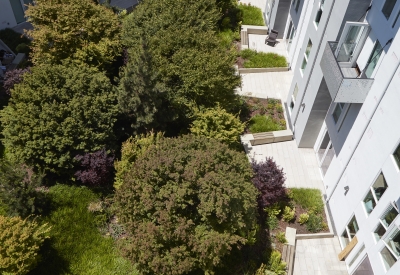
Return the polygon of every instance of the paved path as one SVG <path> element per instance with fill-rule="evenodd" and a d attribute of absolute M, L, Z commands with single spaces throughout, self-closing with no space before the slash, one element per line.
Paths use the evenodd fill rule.
<path fill-rule="evenodd" d="M 345 262 L 339 261 L 337 256 L 341 250 L 338 238 L 334 236 L 334 238 L 313 239 L 303 240 L 297 240 L 295 255 L 294 270 L 293 275 L 346 275 L 348 274 Z"/>
<path fill-rule="evenodd" d="M 241 74 L 242 78 L 242 87 L 237 88 L 237 93 L 241 95 L 257 97 L 262 98 L 267 98 L 269 97 L 281 99 L 285 102 L 289 91 L 290 87 L 293 76 L 293 71 L 287 71 L 285 72 L 277 72 L 259 73 Z"/>
<path fill-rule="evenodd" d="M 257 161 L 263 161 L 267 157 L 272 157 L 279 166 L 282 167 L 286 175 L 286 187 L 309 188 L 319 188 L 324 195 L 325 191 L 319 170 L 315 154 L 313 149 L 303 148 L 298 148 L 294 140 L 292 141 L 283 142 L 260 145 L 252 147 L 249 141 L 252 137 L 252 135 L 243 135 L 241 138 L 246 150 L 247 155 L 250 159 L 253 158 Z"/>

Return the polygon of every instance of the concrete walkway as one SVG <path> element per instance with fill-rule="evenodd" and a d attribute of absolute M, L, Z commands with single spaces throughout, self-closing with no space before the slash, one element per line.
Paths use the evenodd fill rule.
<path fill-rule="evenodd" d="M 249 159 L 253 158 L 257 161 L 264 161 L 266 157 L 272 157 L 277 164 L 282 168 L 286 175 L 286 187 L 291 188 L 291 187 L 302 188 L 319 188 L 324 195 L 325 191 L 319 170 L 315 154 L 313 149 L 303 148 L 298 148 L 295 141 L 291 141 L 252 146 L 249 141 L 252 137 L 251 133 L 250 135 L 243 135 L 241 139 Z"/>
<path fill-rule="evenodd" d="M 277 98 L 286 101 L 292 81 L 293 75 L 293 71 L 287 71 L 283 72 L 277 72 L 259 73 L 241 74 L 242 78 L 242 87 L 237 88 L 236 92 L 241 95 L 248 96 L 263 98 Z"/>
<path fill-rule="evenodd" d="M 341 249 L 338 238 L 334 236 L 334 238 L 313 239 L 301 240 L 297 240 L 296 246 L 294 268 L 293 275 L 346 275 L 348 274 L 346 265 L 344 261 L 342 262 L 338 260 L 338 255 Z"/>

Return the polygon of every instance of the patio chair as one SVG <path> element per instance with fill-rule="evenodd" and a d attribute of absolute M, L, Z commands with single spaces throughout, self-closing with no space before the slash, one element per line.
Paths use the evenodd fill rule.
<path fill-rule="evenodd" d="M 265 41 L 265 44 L 272 44 L 274 47 L 277 42 L 278 31 L 274 30 L 271 30 Z"/>

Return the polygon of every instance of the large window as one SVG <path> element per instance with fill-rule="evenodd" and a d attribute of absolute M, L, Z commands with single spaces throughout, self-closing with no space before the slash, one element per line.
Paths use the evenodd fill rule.
<path fill-rule="evenodd" d="M 297 0 L 295 6 L 295 10 L 297 13 L 300 5 L 300 1 L 302 0 Z"/>
<path fill-rule="evenodd" d="M 382 52 L 382 47 L 378 40 L 377 40 L 375 44 L 372 52 L 368 60 L 366 70 L 365 68 L 365 73 L 368 78 L 370 78 L 378 62 Z"/>
<path fill-rule="evenodd" d="M 386 271 L 388 271 L 396 262 L 400 257 L 400 230 L 397 228 L 395 228 L 383 239 L 385 246 L 381 251 L 381 255 Z"/>
<path fill-rule="evenodd" d="M 385 228 L 387 229 L 393 221 L 397 216 L 399 214 L 396 208 L 392 205 L 390 205 L 386 210 L 382 216 L 381 215 L 380 221 Z"/>
<path fill-rule="evenodd" d="M 343 247 L 343 248 L 347 246 L 355 236 L 359 229 L 357 221 L 354 215 L 353 217 L 348 224 L 345 229 L 340 238 L 341 243 Z"/>
<path fill-rule="evenodd" d="M 387 19 L 389 19 L 390 16 L 397 1 L 398 0 L 386 0 L 384 5 L 382 9 L 382 12 L 386 18 Z"/>
<path fill-rule="evenodd" d="M 321 0 L 319 4 L 319 8 L 316 14 L 315 21 L 315 25 L 318 27 L 321 17 L 323 12 L 324 0 Z"/>
<path fill-rule="evenodd" d="M 364 202 L 365 209 L 368 215 L 369 214 L 373 211 L 373 210 L 381 197 L 388 187 L 385 179 L 383 174 L 381 172 L 380 174 L 374 183 L 370 188 L 370 190 L 367 194 L 363 202 Z"/>
<path fill-rule="evenodd" d="M 312 48 L 312 43 L 310 39 L 309 39 L 304 55 L 303 64 L 302 62 L 301 68 L 302 73 L 305 69 L 308 62 L 309 55 Z"/>
<path fill-rule="evenodd" d="M 396 149 L 394 153 L 393 152 L 393 156 L 397 164 L 399 169 L 400 169 L 400 144 Z"/>

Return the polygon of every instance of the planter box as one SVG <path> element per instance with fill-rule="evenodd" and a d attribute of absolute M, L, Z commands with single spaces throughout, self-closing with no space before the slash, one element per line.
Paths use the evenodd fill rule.
<path fill-rule="evenodd" d="M 239 74 L 256 73 L 274 72 L 278 72 L 289 71 L 289 67 L 276 67 L 272 68 L 238 68 Z"/>

